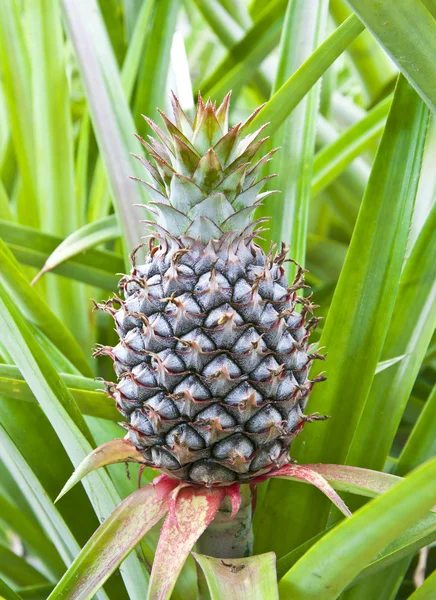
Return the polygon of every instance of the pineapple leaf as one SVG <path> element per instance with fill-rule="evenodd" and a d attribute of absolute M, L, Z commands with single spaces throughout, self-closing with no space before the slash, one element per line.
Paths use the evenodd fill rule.
<path fill-rule="evenodd" d="M 239 194 L 242 188 L 248 163 L 247 164 L 243 164 L 238 167 L 224 178 L 214 190 L 214 192 L 223 192 L 226 197 L 231 203 L 238 194 Z"/>
<path fill-rule="evenodd" d="M 199 216 L 208 218 L 219 224 L 223 223 L 227 218 L 234 214 L 234 209 L 223 193 L 214 193 L 209 196 L 197 204 L 193 206 L 190 212 L 190 217 L 195 218 Z"/>
<path fill-rule="evenodd" d="M 210 100 L 209 99 L 201 112 L 196 122 L 192 141 L 203 155 L 209 148 L 213 148 L 218 141 L 226 132 L 222 130 L 221 126 L 218 120 Z"/>
<path fill-rule="evenodd" d="M 59 265 L 80 253 L 110 240 L 116 239 L 121 235 L 119 226 L 115 215 L 111 215 L 83 226 L 72 233 L 63 241 L 49 257 L 46 261 L 43 268 L 33 280 L 32 285 L 43 275 L 59 266 Z"/>
<path fill-rule="evenodd" d="M 93 439 L 85 420 L 52 363 L 41 348 L 4 288 L 0 283 L 0 324 L 11 356 L 31 387 L 41 408 L 49 419 L 73 464 L 79 464 L 92 450 Z M 83 484 L 98 516 L 103 519 L 118 503 L 120 499 L 112 482 L 105 472 L 96 473 Z M 132 555 L 129 559 L 123 580 L 132 592 L 140 587 L 145 575 L 143 569 L 136 556 Z"/>
<path fill-rule="evenodd" d="M 0 457 L 4 463 L 14 475 L 22 493 L 26 498 L 42 526 L 65 564 L 70 564 L 80 548 L 72 533 L 62 517 L 59 511 L 53 504 L 44 488 L 2 425 L 0 423 Z"/>
<path fill-rule="evenodd" d="M 56 502 L 62 497 L 75 485 L 88 474 L 96 469 L 109 465 L 121 462 L 143 462 L 142 456 L 128 440 L 122 438 L 118 438 L 102 445 L 94 450 L 80 463 L 59 494 L 55 501 Z"/>
<path fill-rule="evenodd" d="M 385 547 L 403 532 L 426 516 L 431 508 L 436 502 L 436 489 L 434 485 L 436 474 L 436 458 L 424 465 L 384 494 L 373 500 L 350 518 L 343 521 L 316 543 L 290 570 L 280 581 L 279 590 L 284 596 L 289 595 L 296 600 L 322 597 L 326 600 L 335 600 L 377 553 L 383 551 Z"/>
<path fill-rule="evenodd" d="M 386 492 L 402 480 L 402 478 L 386 473 L 355 467 L 344 465 L 316 464 L 310 464 L 309 468 L 320 474 L 331 484 L 333 488 L 340 491 L 347 492 L 369 497 L 375 497 Z"/>
<path fill-rule="evenodd" d="M 331 34 L 313 53 L 303 64 L 277 91 L 257 115 L 250 126 L 250 130 L 254 130 L 266 121 L 270 122 L 269 133 L 274 133 L 293 110 L 330 66 L 347 48 L 364 29 L 363 25 L 356 16 L 352 15 Z"/>
<path fill-rule="evenodd" d="M 199 216 L 194 219 L 189 227 L 185 233 L 195 239 L 198 238 L 205 243 L 214 238 L 219 238 L 222 234 L 221 229 L 212 221 L 208 218 L 203 216 Z"/>
<path fill-rule="evenodd" d="M 170 195 L 173 206 L 185 214 L 188 210 L 193 206 L 200 202 L 205 198 L 205 193 L 190 179 L 178 173 L 175 173 L 171 180 L 170 189 Z"/>
<path fill-rule="evenodd" d="M 235 125 L 224 135 L 218 141 L 213 148 L 219 160 L 222 165 L 227 165 L 231 157 L 240 132 L 240 125 Z"/>
<path fill-rule="evenodd" d="M 161 202 L 151 202 L 150 205 L 157 208 L 159 215 L 162 220 L 161 222 L 162 226 L 176 236 L 182 235 L 186 230 L 190 223 L 190 220 L 180 211 L 173 207 Z"/>
<path fill-rule="evenodd" d="M 268 476 L 273 477 L 291 479 L 296 481 L 300 481 L 314 486 L 327 496 L 344 515 L 351 518 L 351 513 L 345 504 L 335 491 L 328 481 L 323 475 L 322 471 L 316 469 L 312 469 L 312 465 L 287 465 L 273 472 Z"/>
<path fill-rule="evenodd" d="M 436 290 L 434 284 L 436 277 L 436 264 L 432 257 L 436 251 L 436 238 L 434 234 L 436 226 L 436 204 L 434 204 L 402 271 L 392 317 L 380 359 L 405 354 L 403 360 L 374 378 L 362 417 L 356 430 L 350 450 L 349 459 L 352 464 L 366 466 L 375 469 L 382 469 L 390 449 L 406 403 L 415 381 L 436 324 Z M 384 407 L 388 413 L 379 414 L 379 400 L 382 396 L 384 400 Z M 403 475 L 407 472 L 406 463 L 398 465 L 398 474 Z M 375 435 L 373 426 L 375 417 L 380 428 L 379 434 Z M 409 324 L 406 331 L 403 325 L 405 318 Z M 361 451 L 364 444 L 366 452 Z"/>
<path fill-rule="evenodd" d="M 395 472 L 401 474 L 408 472 L 423 462 L 429 459 L 436 454 L 436 442 L 434 434 L 436 419 L 436 384 L 425 404 L 421 414 L 403 448 L 399 458 Z"/>
<path fill-rule="evenodd" d="M 79 370 L 83 375 L 93 375 L 87 359 L 78 343 L 61 321 L 40 298 L 36 291 L 29 285 L 6 244 L 0 238 L 0 280 L 14 298 L 20 308 L 29 320 L 39 328 Z"/>
<path fill-rule="evenodd" d="M 349 128 L 335 140 L 323 148 L 315 155 L 313 167 L 313 176 L 311 186 L 311 194 L 314 196 L 334 181 L 350 162 L 362 153 L 383 131 L 392 100 L 391 96 L 383 100 L 354 125 Z"/>
<path fill-rule="evenodd" d="M 57 585 L 49 597 L 52 600 L 61 596 L 67 600 L 72 600 L 80 598 L 91 598 L 121 562 L 138 543 L 141 539 L 163 516 L 167 510 L 168 502 L 168 495 L 177 483 L 173 483 L 168 479 L 147 485 L 133 493 L 116 507 L 114 511 L 107 517 L 99 528 L 77 556 L 72 564 Z"/>
<path fill-rule="evenodd" d="M 258 556 L 226 560 L 198 554 L 194 552 L 193 556 L 200 566 L 206 578 L 211 600 L 224 600 L 228 598 L 235 600 L 244 600 L 248 597 L 252 600 L 279 600 L 275 568 L 275 553 L 269 553 Z"/>
<path fill-rule="evenodd" d="M 133 174 L 140 176 L 139 165 L 128 156 L 135 146 L 131 134 L 135 129 L 129 107 L 123 92 L 115 60 L 97 3 L 93 0 L 84 4 L 78 4 L 69 0 L 63 0 L 62 7 L 69 37 L 75 50 L 87 97 L 91 116 L 102 158 L 115 202 L 115 207 L 124 236 L 129 248 L 137 246 L 141 242 L 142 227 L 131 209 L 132 204 L 144 204 L 145 196 L 140 191 L 139 186 L 134 186 L 129 180 L 129 176 Z"/>
<path fill-rule="evenodd" d="M 92 249 L 74 256 L 64 263 L 55 268 L 55 272 L 100 288 L 112 291 L 117 288 L 118 278 L 114 273 L 121 273 L 124 267 L 122 258 L 117 253 Z M 0 220 L 0 236 L 18 260 L 22 263 L 34 267 L 42 268 L 49 257 L 64 240 L 58 237 L 47 234 L 39 230 Z"/>
<path fill-rule="evenodd" d="M 174 505 L 170 510 L 164 522 L 155 557 L 147 595 L 148 600 L 165 600 L 169 599 L 179 573 L 185 561 L 197 540 L 213 519 L 219 509 L 226 492 L 221 488 L 202 488 L 182 487 L 173 501 Z"/>
<path fill-rule="evenodd" d="M 436 52 L 436 22 L 434 17 L 420 0 L 412 5 L 406 0 L 387 0 L 381 3 L 374 3 L 369 0 L 346 0 L 362 21 L 366 25 L 420 96 L 433 112 L 436 112 L 436 90 L 434 83 L 436 76 L 436 68 L 434 59 Z"/>
<path fill-rule="evenodd" d="M 222 179 L 223 170 L 220 162 L 216 154 L 211 147 L 204 155 L 199 162 L 193 174 L 193 180 L 195 184 L 207 193 L 208 193 L 214 189 Z"/>

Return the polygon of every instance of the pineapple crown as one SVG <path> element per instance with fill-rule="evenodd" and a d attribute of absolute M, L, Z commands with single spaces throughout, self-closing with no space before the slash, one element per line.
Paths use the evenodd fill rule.
<path fill-rule="evenodd" d="M 229 92 L 219 107 L 209 99 L 205 103 L 199 93 L 194 121 L 190 121 L 173 92 L 171 99 L 174 117 L 174 123 L 159 109 L 166 131 L 162 129 L 150 119 L 142 114 L 156 136 L 148 136 L 149 142 L 137 136 L 148 152 L 151 162 L 138 155 L 133 155 L 145 166 L 155 185 L 134 177 L 147 189 L 153 201 L 145 207 L 156 216 L 156 222 L 146 221 L 165 236 L 175 237 L 186 236 L 207 243 L 212 239 L 220 239 L 227 231 L 243 237 L 252 235 L 253 228 L 262 220 L 253 222 L 253 214 L 263 199 L 276 191 L 260 192 L 267 180 L 276 175 L 259 178 L 263 166 L 270 161 L 276 149 L 272 150 L 252 165 L 252 160 L 268 137 L 258 139 L 266 124 L 253 133 L 247 133 L 248 127 L 262 107 L 257 108 L 246 120 L 229 128 L 228 119 L 231 92 Z"/>

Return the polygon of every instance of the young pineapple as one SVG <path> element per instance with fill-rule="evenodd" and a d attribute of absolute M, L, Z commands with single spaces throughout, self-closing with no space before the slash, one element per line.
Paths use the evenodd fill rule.
<path fill-rule="evenodd" d="M 133 270 L 119 282 L 126 299 L 115 298 L 99 306 L 113 315 L 121 342 L 113 348 L 100 346 L 95 355 L 111 355 L 119 383 L 106 383 L 106 388 L 127 420 L 128 437 L 141 452 L 145 463 L 178 479 L 208 486 L 245 482 L 288 463 L 290 444 L 307 419 L 303 414 L 314 381 L 307 377 L 312 359 L 324 357 L 307 351 L 309 330 L 316 325 L 317 318 L 305 319 L 313 307 L 308 299 L 298 298 L 296 292 L 305 286 L 301 267 L 289 287 L 283 266 L 287 250 L 283 244 L 279 253 L 266 254 L 254 241 L 262 220 L 251 221 L 255 210 L 270 192 L 260 193 L 268 177 L 258 178 L 263 167 L 271 158 L 273 150 L 253 164 L 253 159 L 267 138 L 258 139 L 263 127 L 253 134 L 245 134 L 257 111 L 244 122 L 228 128 L 229 93 L 218 108 L 200 97 L 193 124 L 173 96 L 174 123 L 161 113 L 167 132 L 147 119 L 156 136 L 148 143 L 140 138 L 154 164 L 138 156 L 154 181 L 154 187 L 143 181 L 153 201 L 147 208 L 156 214 L 156 222 L 149 222 L 152 233 L 144 264 L 136 265 L 137 248 L 132 255 Z M 295 310 L 297 301 L 303 305 L 300 313 Z"/>

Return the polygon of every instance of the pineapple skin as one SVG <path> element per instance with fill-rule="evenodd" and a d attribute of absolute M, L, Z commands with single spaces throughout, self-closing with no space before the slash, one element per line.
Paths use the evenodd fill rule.
<path fill-rule="evenodd" d="M 257 173 L 273 153 L 263 156 L 253 167 L 251 161 L 263 140 L 255 141 L 260 132 L 240 138 L 249 121 L 228 129 L 228 95 L 218 109 L 200 98 L 195 119 L 192 124 L 173 97 L 175 124 L 163 116 L 168 134 L 150 122 L 159 139 L 144 143 L 155 164 L 138 157 L 154 179 L 155 186 L 151 187 L 157 218 L 152 227 L 148 253 L 143 264 L 137 264 L 137 249 L 132 256 L 133 270 L 119 282 L 125 299 L 116 297 L 98 306 L 113 315 L 120 341 L 116 347 L 99 347 L 95 354 L 112 356 L 118 383 L 106 382 L 106 390 L 126 420 L 127 437 L 142 454 L 145 464 L 183 481 L 208 486 L 247 482 L 289 462 L 289 451 L 292 440 L 301 430 L 306 418 L 303 412 L 315 381 L 308 378 L 312 360 L 323 357 L 307 348 L 309 333 L 319 319 L 306 317 L 313 307 L 309 299 L 298 297 L 296 292 L 304 286 L 304 270 L 299 267 L 294 282 L 289 286 L 285 273 L 286 248 L 266 254 L 254 240 L 259 222 L 251 223 L 251 215 L 263 196 L 260 191 L 266 179 L 257 180 Z M 296 312 L 297 302 L 302 303 L 302 311 Z"/>

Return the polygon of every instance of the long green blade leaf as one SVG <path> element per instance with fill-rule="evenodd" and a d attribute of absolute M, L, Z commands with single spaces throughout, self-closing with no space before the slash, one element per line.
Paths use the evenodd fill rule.
<path fill-rule="evenodd" d="M 113 252 L 94 250 L 89 250 L 77 255 L 56 267 L 55 272 L 65 276 L 70 277 L 113 292 L 117 287 L 119 279 L 115 274 L 123 272 L 124 266 L 122 258 Z M 24 264 L 42 268 L 48 258 L 62 242 L 62 238 L 43 233 L 36 229 L 10 223 L 0 220 L 0 236 L 8 245 L 15 257 Z"/>
<path fill-rule="evenodd" d="M 346 0 L 349 4 L 377 39 L 410 83 L 432 110 L 436 113 L 436 65 L 434 59 L 436 52 L 436 22 L 420 0 L 413 2 L 406 0 L 383 0 L 383 2 L 375 2 L 371 0 Z"/>
<path fill-rule="evenodd" d="M 67 600 L 91 598 L 94 594 L 151 527 L 159 521 L 167 510 L 167 494 L 173 488 L 166 483 L 164 487 L 150 484 L 136 491 L 127 498 L 111 513 L 82 550 L 49 597 L 52 600 L 59 598 Z M 145 588 L 141 594 L 136 597 L 143 599 Z"/>
<path fill-rule="evenodd" d="M 64 324 L 50 309 L 42 300 L 34 289 L 30 286 L 10 255 L 10 251 L 0 238 L 0 280 L 14 298 L 20 309 L 29 320 L 36 325 L 83 374 L 91 377 L 92 373 L 87 359 L 78 343 Z"/>
<path fill-rule="evenodd" d="M 295 600 L 321 597 L 326 600 L 335 600 L 345 588 L 368 562 L 390 542 L 402 532 L 425 516 L 436 500 L 436 489 L 433 484 L 433 479 L 436 475 L 436 458 L 419 469 L 385 494 L 374 500 L 328 533 L 303 556 L 280 582 L 279 587 L 281 597 Z"/>
<path fill-rule="evenodd" d="M 103 386 L 100 382 L 80 376 L 60 373 L 60 377 L 67 387 L 77 404 L 82 413 L 89 416 L 115 421 L 120 421 L 120 414 L 115 407 L 113 400 L 103 393 Z M 10 398 L 27 402 L 37 403 L 37 400 L 31 389 L 19 371 L 17 367 L 10 365 L 6 365 L 0 364 L 0 394 Z"/>
<path fill-rule="evenodd" d="M 308 93 L 272 138 L 272 147 L 282 147 L 273 167 L 278 170 L 278 183 L 274 182 L 274 186 L 282 192 L 274 201 L 273 213 L 280 214 L 281 218 L 272 221 L 272 237 L 275 242 L 283 241 L 290 244 L 290 256 L 300 264 L 304 264 L 305 259 L 313 158 L 315 143 L 316 122 L 319 100 L 319 85 L 315 85 Z M 328 7 L 328 3 L 323 0 L 310 0 L 303 3 L 291 0 L 288 4 L 282 35 L 276 79 L 273 88 L 273 95 L 293 75 L 316 49 L 325 36 Z M 289 164 L 293 167 L 289 173 Z"/>
<path fill-rule="evenodd" d="M 33 283 L 42 275 L 55 268 L 64 262 L 82 252 L 86 251 L 107 241 L 120 237 L 120 231 L 115 214 L 90 223 L 75 231 L 64 240 L 48 258 L 43 268 L 35 279 Z"/>
<path fill-rule="evenodd" d="M 250 130 L 254 131 L 266 122 L 270 122 L 269 133 L 272 134 L 283 122 L 330 66 L 359 34 L 363 31 L 364 27 L 357 17 L 351 16 L 328 37 L 303 64 L 277 91 L 251 123 Z"/>
<path fill-rule="evenodd" d="M 390 449 L 403 412 L 419 370 L 436 324 L 436 264 L 432 257 L 436 252 L 436 239 L 434 233 L 436 226 L 436 204 L 435 204 L 404 267 L 392 317 L 384 344 L 382 358 L 404 353 L 404 359 L 375 378 L 368 398 L 347 459 L 347 463 L 374 469 L 382 469 Z M 402 475 L 419 463 L 414 462 L 408 467 L 406 461 L 398 467 L 398 473 Z M 384 413 L 380 414 L 379 398 L 383 398 Z M 379 430 L 377 435 L 373 426 L 376 418 Z M 424 434 L 421 424 L 421 436 Z"/>
<path fill-rule="evenodd" d="M 76 467 L 92 450 L 92 438 L 83 417 L 68 390 L 46 356 L 39 347 L 5 290 L 0 285 L 0 322 L 10 354 L 29 384 L 65 448 L 72 462 Z M 108 475 L 103 472 L 95 472 L 89 477 L 84 486 L 99 518 L 105 518 L 108 514 L 119 502 L 119 497 Z M 132 555 L 124 565 L 122 571 L 126 585 L 134 598 L 139 598 L 146 583 L 145 573 L 136 556 Z"/>
<path fill-rule="evenodd" d="M 426 402 L 417 422 L 414 427 L 400 455 L 395 473 L 402 475 L 429 459 L 436 454 L 436 438 L 434 434 L 436 427 L 436 385 Z"/>
<path fill-rule="evenodd" d="M 88 103 L 99 147 L 114 198 L 119 222 L 122 227 L 127 246 L 133 249 L 140 241 L 143 228 L 138 221 L 138 216 L 132 208 L 134 204 L 144 204 L 145 197 L 139 186 L 133 184 L 129 177 L 133 175 L 140 176 L 139 168 L 128 152 L 139 151 L 139 144 L 133 139 L 134 124 L 121 84 L 118 71 L 97 4 L 95 0 L 84 3 L 71 0 L 62 0 L 63 12 L 70 38 L 75 50 L 88 99 Z"/>

